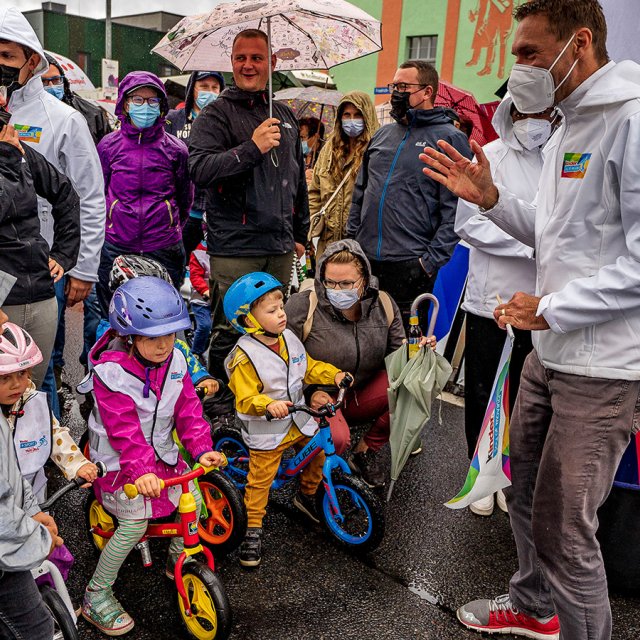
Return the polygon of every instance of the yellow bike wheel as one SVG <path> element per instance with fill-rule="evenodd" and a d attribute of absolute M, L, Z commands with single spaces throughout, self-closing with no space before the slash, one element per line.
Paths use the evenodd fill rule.
<path fill-rule="evenodd" d="M 112 531 L 116 529 L 117 525 L 117 519 L 113 515 L 106 511 L 102 505 L 98 501 L 93 493 L 88 493 L 85 509 L 85 515 L 90 541 L 95 548 L 100 552 L 104 549 L 109 539 L 94 534 L 90 531 L 94 527 L 98 527 L 104 531 Z"/>
<path fill-rule="evenodd" d="M 231 610 L 223 584 L 217 575 L 206 565 L 200 562 L 193 562 L 183 565 L 183 581 L 192 615 L 187 615 L 182 598 L 178 595 L 178 605 L 183 622 L 189 634 L 199 640 L 227 640 L 231 627 Z"/>

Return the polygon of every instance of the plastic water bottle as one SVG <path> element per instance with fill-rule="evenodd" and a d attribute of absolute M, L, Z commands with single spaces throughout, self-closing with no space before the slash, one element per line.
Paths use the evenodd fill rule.
<path fill-rule="evenodd" d="M 418 315 L 412 315 L 409 320 L 408 345 L 408 357 L 411 358 L 418 354 L 419 350 L 419 344 L 422 338 L 422 332 L 418 322 Z"/>

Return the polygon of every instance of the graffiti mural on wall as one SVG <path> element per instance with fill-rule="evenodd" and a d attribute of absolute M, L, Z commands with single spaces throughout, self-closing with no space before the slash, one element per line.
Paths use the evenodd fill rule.
<path fill-rule="evenodd" d="M 483 64 L 482 68 L 476 72 L 478 76 L 495 75 L 501 79 L 505 77 L 505 65 L 508 52 L 508 40 L 514 26 L 513 14 L 514 0 L 477 0 L 477 7 L 469 11 L 468 18 L 471 23 L 475 23 L 475 28 L 471 45 L 472 55 L 466 65 L 468 67 L 474 67 Z M 497 73 L 495 69 L 496 51 L 499 59 Z"/>

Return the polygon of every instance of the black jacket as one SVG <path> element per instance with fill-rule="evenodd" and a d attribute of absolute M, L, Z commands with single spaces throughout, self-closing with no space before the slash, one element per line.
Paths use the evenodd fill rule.
<path fill-rule="evenodd" d="M 347 227 L 347 235 L 356 239 L 369 259 L 381 261 L 401 261 L 421 258 L 423 267 L 428 272 L 434 272 L 448 262 L 459 239 L 454 230 L 457 199 L 450 191 L 422 173 L 423 163 L 418 159 L 425 146 L 435 147 L 439 138 L 447 141 L 466 157 L 471 159 L 472 155 L 466 135 L 453 126 L 441 107 L 428 110 L 408 110 L 409 125 L 395 123 L 384 126 L 375 133 L 366 152 L 355 185 Z"/>
<path fill-rule="evenodd" d="M 112 131 L 106 111 L 102 108 L 72 92 L 69 98 L 65 93 L 65 102 L 84 116 L 95 144 L 97 145 L 103 137 L 112 132 Z"/>
<path fill-rule="evenodd" d="M 54 296 L 54 288 L 48 265 L 49 257 L 53 258 L 67 271 L 75 266 L 80 244 L 80 206 L 79 199 L 70 181 L 60 173 L 40 154 L 27 145 L 23 145 L 24 157 L 15 146 L 2 142 L 0 146 L 0 269 L 18 278 L 4 303 L 6 305 L 21 305 L 45 300 Z M 54 222 L 54 241 L 51 250 L 40 233 L 40 221 L 38 215 L 37 194 L 51 203 Z"/>
<path fill-rule="evenodd" d="M 267 92 L 246 92 L 232 86 L 222 92 L 217 100 L 203 109 L 193 123 L 189 143 L 189 170 L 196 186 L 208 188 L 207 222 L 208 226 L 208 254 L 215 255 L 258 256 L 269 255 L 280 255 L 294 250 L 294 242 L 306 244 L 309 221 L 309 210 L 303 157 L 296 118 L 290 108 L 279 102 L 273 102 L 273 115 L 280 120 L 281 141 L 275 152 L 278 167 L 274 164 L 271 152 L 263 155 L 251 139 L 254 129 L 269 117 Z"/>

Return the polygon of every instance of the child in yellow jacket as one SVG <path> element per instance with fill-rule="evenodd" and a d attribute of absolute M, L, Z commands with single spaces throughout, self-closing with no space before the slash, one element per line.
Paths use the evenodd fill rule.
<path fill-rule="evenodd" d="M 245 502 L 248 518 L 248 530 L 239 552 L 240 563 L 246 567 L 257 567 L 261 561 L 262 522 L 266 511 L 270 487 L 277 473 L 284 451 L 293 446 L 297 451 L 306 444 L 317 429 L 316 420 L 303 413 L 289 414 L 289 406 L 304 402 L 303 389 L 305 384 L 338 385 L 346 374 L 332 365 L 311 359 L 296 336 L 288 328 L 280 282 L 269 274 L 256 272 L 245 275 L 232 284 L 224 298 L 224 309 L 227 319 L 243 335 L 225 362 L 230 379 L 229 386 L 235 395 L 237 412 L 243 426 L 242 436 L 249 449 L 249 469 L 245 491 Z M 301 473 L 299 490 L 292 503 L 317 523 L 314 496 L 322 479 L 324 455 L 321 451 Z M 275 418 L 267 422 L 265 415 L 267 411 Z"/>

